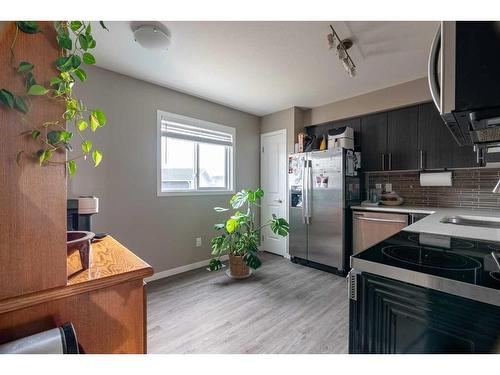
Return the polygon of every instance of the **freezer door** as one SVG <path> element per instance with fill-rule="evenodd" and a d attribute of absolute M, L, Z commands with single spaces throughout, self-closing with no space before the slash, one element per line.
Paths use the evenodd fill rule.
<path fill-rule="evenodd" d="M 289 237 L 289 252 L 291 257 L 298 257 L 303 259 L 307 259 L 307 227 L 305 217 L 305 189 L 308 187 L 304 185 L 304 181 L 307 159 L 307 154 L 295 154 L 289 156 L 288 164 L 289 192 L 289 222 L 290 226 Z"/>
<path fill-rule="evenodd" d="M 309 186 L 311 186 L 310 193 L 308 227 L 308 260 L 334 267 L 340 270 L 344 269 L 344 185 L 343 170 L 344 165 L 343 150 L 333 152 L 328 150 L 321 152 L 314 152 L 309 155 L 311 163 L 310 170 L 305 174 L 310 176 Z"/>

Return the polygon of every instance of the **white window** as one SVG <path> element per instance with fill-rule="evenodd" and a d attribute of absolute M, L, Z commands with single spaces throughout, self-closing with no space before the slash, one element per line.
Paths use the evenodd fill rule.
<path fill-rule="evenodd" d="M 159 196 L 172 195 L 207 194 L 224 194 L 233 192 L 234 176 L 234 154 L 233 147 L 235 139 L 235 128 L 225 126 L 166 112 L 158 111 L 158 144 L 157 153 L 158 157 L 157 190 Z"/>

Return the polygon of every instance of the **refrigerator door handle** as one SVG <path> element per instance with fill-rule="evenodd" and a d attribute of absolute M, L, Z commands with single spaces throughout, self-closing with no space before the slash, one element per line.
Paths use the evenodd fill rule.
<path fill-rule="evenodd" d="M 310 165 L 311 161 L 308 161 L 307 172 L 307 204 L 306 219 L 306 223 L 310 225 L 311 212 L 312 214 L 311 204 L 312 198 L 311 200 L 313 182 L 312 179 L 312 166 Z"/>
<path fill-rule="evenodd" d="M 307 165 L 306 167 L 307 160 L 304 160 L 304 162 L 302 166 L 302 184 L 301 188 L 302 204 L 302 219 L 304 224 L 307 224 L 307 218 L 306 220 L 307 214 L 307 198 L 306 194 L 307 190 L 306 182 L 307 184 L 306 171 Z"/>

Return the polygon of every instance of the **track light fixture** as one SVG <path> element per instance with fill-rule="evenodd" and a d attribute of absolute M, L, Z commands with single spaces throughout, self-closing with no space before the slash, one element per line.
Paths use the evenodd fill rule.
<path fill-rule="evenodd" d="M 331 24 L 330 26 L 332 32 L 327 35 L 330 50 L 331 49 L 335 49 L 339 59 L 342 63 L 345 69 L 348 73 L 350 77 L 354 77 L 356 74 L 356 66 L 354 63 L 347 50 L 352 47 L 353 43 L 352 40 L 348 39 L 341 40 Z"/>

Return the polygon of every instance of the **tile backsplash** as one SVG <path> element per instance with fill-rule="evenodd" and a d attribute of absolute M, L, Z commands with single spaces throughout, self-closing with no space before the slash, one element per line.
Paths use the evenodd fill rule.
<path fill-rule="evenodd" d="M 436 207 L 455 207 L 486 210 L 500 210 L 500 194 L 495 194 L 491 192 L 500 177 L 500 169 L 480 168 L 476 169 L 462 169 L 452 170 L 452 187 L 421 187 L 419 181 L 420 175 L 419 171 L 370 172 L 365 174 L 365 186 L 371 189 L 375 189 L 375 184 L 380 183 L 383 188 L 386 183 L 392 183 L 392 190 L 398 193 L 404 200 L 404 205 Z"/>

